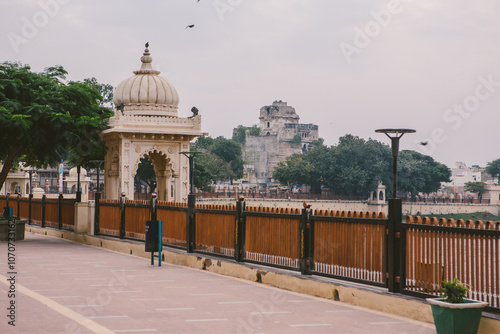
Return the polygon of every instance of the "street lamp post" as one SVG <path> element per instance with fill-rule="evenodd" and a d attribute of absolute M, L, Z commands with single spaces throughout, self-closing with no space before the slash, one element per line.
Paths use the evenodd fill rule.
<path fill-rule="evenodd" d="M 76 198 L 76 202 L 81 202 L 81 190 L 80 179 L 81 167 L 79 164 L 77 167 L 77 185 Z"/>
<path fill-rule="evenodd" d="M 414 129 L 379 129 L 374 132 L 386 134 L 391 139 L 391 143 L 393 160 L 393 191 L 392 198 L 388 200 L 388 217 L 386 246 L 387 246 L 386 258 L 388 275 L 387 280 L 387 284 L 389 292 L 401 292 L 405 286 L 406 276 L 405 278 L 406 266 L 405 259 L 400 255 L 405 253 L 405 243 L 400 240 L 405 237 L 402 232 L 402 226 L 401 222 L 402 216 L 402 200 L 397 198 L 397 159 L 399 151 L 399 139 L 406 133 L 415 133 Z"/>
<path fill-rule="evenodd" d="M 94 231 L 94 235 L 98 235 L 100 233 L 99 218 L 100 218 L 99 201 L 101 197 L 101 195 L 99 191 L 100 175 L 100 171 L 101 165 L 105 162 L 107 161 L 104 160 L 93 160 L 89 161 L 92 162 L 96 165 L 97 177 L 97 185 L 95 194 L 94 196 L 95 204 Z"/>
<path fill-rule="evenodd" d="M 193 175 L 194 167 L 194 159 L 196 155 L 202 153 L 197 151 L 184 151 L 178 153 L 186 156 L 189 160 L 189 181 L 190 185 L 188 197 L 188 208 L 186 224 L 187 231 L 186 238 L 186 248 L 188 253 L 192 253 L 195 248 L 195 210 L 194 212 L 195 205 L 194 182 L 194 173 Z"/>
<path fill-rule="evenodd" d="M 29 201 L 28 208 L 28 223 L 30 226 L 31 222 L 31 214 L 32 216 L 31 207 L 33 195 L 32 192 L 32 174 L 36 172 L 31 166 L 29 170 L 28 169 L 29 177 L 29 188 L 28 203 Z"/>
<path fill-rule="evenodd" d="M 383 133 L 391 139 L 391 144 L 393 160 L 393 191 L 392 198 L 395 199 L 397 198 L 397 159 L 399 152 L 399 141 L 402 136 L 406 133 L 415 133 L 416 131 L 412 129 L 379 129 L 374 131 L 378 133 Z M 392 136 L 388 134 L 395 134 Z"/>
<path fill-rule="evenodd" d="M 96 193 L 99 193 L 100 191 L 99 187 L 100 181 L 100 169 L 103 163 L 107 161 L 105 160 L 91 160 L 90 162 L 94 163 L 96 167 L 97 178 L 97 182 Z"/>

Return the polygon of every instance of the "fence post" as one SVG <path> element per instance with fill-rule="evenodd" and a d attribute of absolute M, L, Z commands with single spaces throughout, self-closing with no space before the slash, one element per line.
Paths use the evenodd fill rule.
<path fill-rule="evenodd" d="M 306 275 L 311 275 L 314 267 L 313 259 L 314 235 L 314 229 L 313 222 L 311 219 L 311 206 L 308 202 L 304 202 L 299 225 L 299 237 L 300 243 L 299 248 L 300 252 L 299 257 L 299 263 L 301 274 Z"/>
<path fill-rule="evenodd" d="M 45 226 L 45 215 L 46 207 L 45 209 L 46 203 L 46 196 L 44 193 L 42 196 L 42 208 L 41 223 L 41 227 L 44 228 Z"/>
<path fill-rule="evenodd" d="M 235 231 L 235 250 L 234 257 L 235 255 L 235 260 L 239 262 L 243 261 L 245 245 L 244 246 L 245 238 L 245 219 L 244 215 L 245 205 L 244 198 L 242 195 L 236 203 L 236 208 Z"/>
<path fill-rule="evenodd" d="M 28 224 L 31 225 L 32 209 L 32 202 L 33 194 L 29 194 L 28 201 Z"/>
<path fill-rule="evenodd" d="M 188 253 L 192 253 L 195 248 L 195 229 L 196 225 L 195 208 L 196 199 L 194 194 L 188 194 L 188 203 L 186 223 L 186 249 Z"/>
<path fill-rule="evenodd" d="M 17 218 L 19 219 L 21 218 L 20 213 L 20 202 L 21 194 L 17 194 Z"/>
<path fill-rule="evenodd" d="M 59 193 L 58 200 L 58 229 L 61 229 L 62 227 L 62 204 L 63 194 L 61 193 Z"/>
<path fill-rule="evenodd" d="M 99 218 L 100 220 L 100 213 L 99 211 L 101 194 L 98 192 L 96 193 L 94 193 L 95 205 L 94 227 L 94 235 L 99 235 L 100 233 Z"/>
<path fill-rule="evenodd" d="M 393 292 L 400 293 L 403 285 L 404 285 L 402 278 L 403 278 L 402 271 L 402 267 L 404 267 L 403 261 L 406 257 L 406 249 L 402 249 L 401 235 L 402 231 L 401 221 L 402 217 L 402 200 L 393 198 L 388 200 L 388 205 L 389 211 L 387 235 L 388 239 L 388 288 L 389 292 Z"/>
<path fill-rule="evenodd" d="M 120 200 L 120 220 L 119 235 L 120 239 L 123 239 L 125 236 L 125 203 L 126 199 L 124 191 L 121 195 Z"/>

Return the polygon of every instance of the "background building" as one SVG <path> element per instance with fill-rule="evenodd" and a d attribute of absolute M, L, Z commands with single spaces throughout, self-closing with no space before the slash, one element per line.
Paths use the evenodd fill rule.
<path fill-rule="evenodd" d="M 298 122 L 300 118 L 293 107 L 280 100 L 281 101 L 274 101 L 271 106 L 263 106 L 260 110 L 259 123 L 260 134 L 254 135 L 247 131 L 243 148 L 243 158 L 246 163 L 245 168 L 245 176 L 248 182 L 262 185 L 266 185 L 272 182 L 272 174 L 276 166 L 280 161 L 284 161 L 287 157 L 294 153 L 306 152 L 312 147 L 313 141 L 318 140 L 318 125 L 310 124 L 302 124 Z M 236 133 L 238 128 L 235 128 L 232 133 Z"/>
<path fill-rule="evenodd" d="M 493 180 L 492 176 L 485 172 L 485 168 L 480 168 L 479 166 L 467 167 L 465 163 L 461 162 L 455 162 L 455 168 L 451 168 L 452 175 L 449 183 L 443 183 L 441 188 L 448 188 L 451 193 L 461 196 L 466 196 L 473 195 L 464 190 L 466 182 L 483 182 L 489 185 L 494 185 L 497 180 Z"/>

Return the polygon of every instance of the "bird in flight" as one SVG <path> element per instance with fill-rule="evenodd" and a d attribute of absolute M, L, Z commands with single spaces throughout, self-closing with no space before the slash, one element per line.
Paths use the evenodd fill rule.
<path fill-rule="evenodd" d="M 192 28 L 196 25 L 193 24 L 192 25 L 188 25 L 186 28 L 186 29 L 191 28 Z"/>
<path fill-rule="evenodd" d="M 426 142 L 420 142 L 420 145 L 425 146 L 428 144 L 428 141 L 424 141 Z"/>

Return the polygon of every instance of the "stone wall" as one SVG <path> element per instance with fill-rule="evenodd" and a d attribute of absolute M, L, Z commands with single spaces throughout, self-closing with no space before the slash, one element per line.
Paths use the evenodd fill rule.
<path fill-rule="evenodd" d="M 419 214 L 423 215 L 438 214 L 466 213 L 481 212 L 488 212 L 495 215 L 500 215 L 500 205 L 491 204 L 448 204 L 426 203 L 403 203 L 403 215 L 415 215 Z M 325 210 L 357 211 L 382 212 L 388 214 L 388 208 L 387 204 L 370 204 L 365 201 L 334 201 L 312 200 L 308 202 L 312 205 L 312 209 Z M 286 200 L 272 199 L 268 200 L 262 199 L 252 199 L 250 198 L 245 200 L 247 206 L 254 206 L 288 208 L 302 208 L 303 200 Z M 222 204 L 235 203 L 235 199 L 197 199 L 197 202 L 201 202 L 205 204 Z"/>

